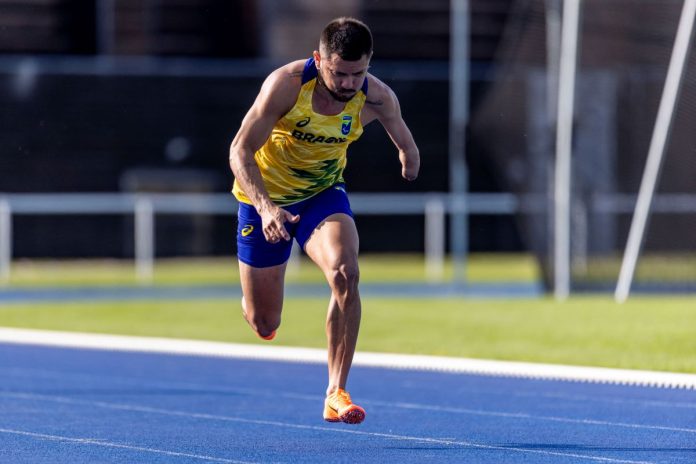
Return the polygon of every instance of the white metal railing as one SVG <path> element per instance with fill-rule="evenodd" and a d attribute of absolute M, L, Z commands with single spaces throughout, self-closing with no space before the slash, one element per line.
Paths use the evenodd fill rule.
<path fill-rule="evenodd" d="M 152 281 L 155 255 L 155 239 L 156 215 L 161 214 L 190 214 L 235 215 L 237 210 L 236 200 L 229 194 L 136 194 L 114 193 L 44 193 L 40 194 L 0 194 L 0 284 L 6 284 L 10 278 L 12 259 L 12 218 L 18 215 L 94 215 L 125 214 L 134 216 L 135 270 L 138 280 L 144 284 Z M 356 215 L 423 215 L 425 223 L 424 247 L 427 276 L 429 280 L 440 280 L 443 274 L 446 245 L 446 217 L 454 213 L 489 215 L 505 215 L 547 212 L 550 203 L 545 195 L 517 195 L 510 193 L 472 193 L 457 196 L 445 193 L 351 193 L 351 207 Z M 625 194 L 599 194 L 590 198 L 584 210 L 598 213 L 631 214 L 636 202 L 636 196 Z M 657 194 L 653 202 L 653 213 L 680 214 L 696 214 L 696 194 Z"/>
<path fill-rule="evenodd" d="M 236 214 L 238 204 L 231 194 L 159 194 L 89 193 L 41 193 L 37 194 L 10 194 L 0 195 L 0 283 L 7 283 L 10 277 L 12 258 L 12 218 L 16 215 L 89 215 L 128 214 L 134 217 L 135 268 L 138 280 L 144 284 L 152 281 L 155 255 L 155 230 L 157 214 L 195 214 L 228 215 Z M 456 196 L 442 193 L 401 193 L 385 194 L 351 193 L 351 207 L 356 215 L 423 215 L 425 222 L 425 243 L 426 265 L 428 278 L 432 280 L 442 279 L 446 244 L 446 216 L 453 213 L 506 215 L 526 210 L 538 209 L 546 204 L 543 197 L 529 198 L 524 202 L 516 195 L 504 193 L 487 194 L 483 193 Z"/>

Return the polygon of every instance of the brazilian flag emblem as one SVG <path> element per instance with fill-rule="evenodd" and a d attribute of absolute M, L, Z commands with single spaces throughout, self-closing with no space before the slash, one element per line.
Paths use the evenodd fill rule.
<path fill-rule="evenodd" d="M 341 131 L 343 135 L 347 135 L 350 133 L 352 121 L 352 116 L 348 115 L 344 116 L 343 115 L 342 122 Z"/>

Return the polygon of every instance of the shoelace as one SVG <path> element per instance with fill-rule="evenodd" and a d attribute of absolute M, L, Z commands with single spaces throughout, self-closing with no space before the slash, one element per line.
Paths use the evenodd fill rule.
<path fill-rule="evenodd" d="M 332 394 L 336 399 L 336 401 L 341 401 L 341 400 L 348 403 L 352 403 L 349 393 L 344 390 L 340 389 L 338 390 Z"/>

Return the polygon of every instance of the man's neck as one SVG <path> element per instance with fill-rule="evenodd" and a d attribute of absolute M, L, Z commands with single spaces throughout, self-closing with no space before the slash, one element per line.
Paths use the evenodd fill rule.
<path fill-rule="evenodd" d="M 325 115 L 335 115 L 341 113 L 344 109 L 347 103 L 345 102 L 336 100 L 321 82 L 318 80 L 314 89 L 312 99 L 312 107 L 315 112 Z"/>

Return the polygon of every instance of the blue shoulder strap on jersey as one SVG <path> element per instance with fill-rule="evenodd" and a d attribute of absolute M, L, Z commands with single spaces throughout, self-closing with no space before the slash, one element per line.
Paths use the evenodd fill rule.
<path fill-rule="evenodd" d="M 302 85 L 313 79 L 317 77 L 318 73 L 317 69 L 315 65 L 315 61 L 313 57 L 310 57 L 305 63 L 302 76 Z M 366 95 L 368 91 L 368 78 L 366 77 L 360 90 Z"/>
<path fill-rule="evenodd" d="M 302 76 L 302 85 L 317 77 L 318 72 L 317 71 L 313 57 L 310 57 L 306 62 L 304 68 Z"/>

